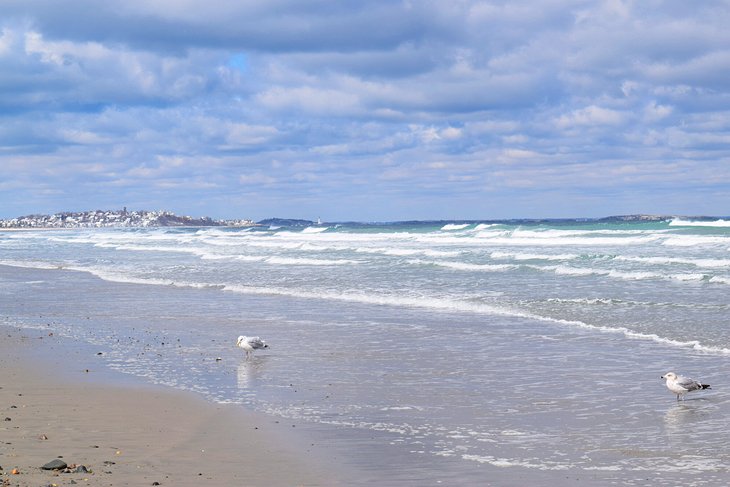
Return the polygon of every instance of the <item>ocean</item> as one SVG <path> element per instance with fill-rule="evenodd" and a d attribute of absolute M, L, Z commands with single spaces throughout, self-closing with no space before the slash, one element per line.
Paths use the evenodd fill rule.
<path fill-rule="evenodd" d="M 299 425 L 316 437 L 335 437 L 339 459 L 369 482 L 456 485 L 648 485 L 720 485 L 730 483 L 730 379 L 730 221 L 675 221 L 631 222 L 562 221 L 552 222 L 327 224 L 298 227 L 93 229 L 0 232 L 0 324 L 50 332 L 98 351 L 104 366 L 140 380 L 195 392 L 214 402 L 237 404 Z M 670 370 L 713 384 L 679 403 L 659 377 Z M 234 345 L 238 335 L 260 335 L 271 346 L 249 360 Z"/>

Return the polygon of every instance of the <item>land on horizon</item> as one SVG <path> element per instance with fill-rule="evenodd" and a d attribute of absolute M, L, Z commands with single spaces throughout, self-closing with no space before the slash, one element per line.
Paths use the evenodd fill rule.
<path fill-rule="evenodd" d="M 221 220 L 206 216 L 202 217 L 179 216 L 172 212 L 161 210 L 152 211 L 148 210 L 129 211 L 124 207 L 122 210 L 94 210 L 82 212 L 61 212 L 50 215 L 42 214 L 34 214 L 8 219 L 0 219 L 0 228 L 10 229 L 33 228 L 92 228 L 127 227 L 246 227 L 270 225 L 296 227 L 323 224 L 346 223 L 360 225 L 369 225 L 389 223 L 435 223 L 446 222 L 467 224 L 476 223 L 498 223 L 589 222 L 607 223 L 611 222 L 666 221 L 677 219 L 685 219 L 699 221 L 719 220 L 729 218 L 721 216 L 656 215 L 644 214 L 620 215 L 591 218 L 584 217 L 566 218 L 548 218 L 474 219 L 396 220 L 388 222 L 360 222 L 356 221 L 340 222 L 325 222 L 302 219 L 278 218 L 269 218 L 256 222 L 249 219 Z"/>

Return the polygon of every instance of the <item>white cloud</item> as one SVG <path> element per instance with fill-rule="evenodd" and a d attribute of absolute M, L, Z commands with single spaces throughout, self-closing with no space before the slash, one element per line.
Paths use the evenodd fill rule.
<path fill-rule="evenodd" d="M 3 26 L 3 34 L 0 38 L 0 54 L 5 60 L 6 75 L 3 92 L 0 92 L 0 104 L 19 105 L 26 107 L 42 106 L 56 108 L 107 105 L 148 104 L 181 99 L 203 93 L 209 83 L 220 77 L 213 67 L 217 57 L 202 51 L 191 51 L 185 56 L 160 55 L 142 50 L 133 50 L 121 44 L 105 44 L 97 41 L 49 40 L 43 33 L 25 25 Z"/>
<path fill-rule="evenodd" d="M 110 142 L 110 139 L 93 132 L 84 130 L 76 130 L 62 129 L 60 132 L 61 137 L 66 141 L 70 143 L 87 145 L 100 144 L 105 144 Z"/>
<path fill-rule="evenodd" d="M 593 105 L 583 108 L 577 109 L 567 114 L 560 116 L 556 121 L 556 125 L 561 128 L 574 128 L 577 126 L 585 126 L 608 125 L 613 126 L 621 124 L 625 118 L 624 114 L 615 110 L 605 108 Z"/>
<path fill-rule="evenodd" d="M 310 86 L 303 86 L 294 88 L 276 87 L 268 89 L 256 95 L 256 102 L 268 109 L 278 111 L 286 111 L 293 110 L 305 114 L 324 116 L 339 115 L 343 116 L 356 115 L 360 110 L 359 100 L 357 94 Z"/>
<path fill-rule="evenodd" d="M 640 87 L 639 83 L 634 81 L 626 80 L 621 85 L 621 90 L 625 97 L 629 97 L 638 91 Z"/>
<path fill-rule="evenodd" d="M 16 33 L 12 30 L 8 28 L 2 28 L 0 38 L 0 56 L 6 55 L 11 52 L 13 46 L 16 42 Z"/>
<path fill-rule="evenodd" d="M 540 156 L 537 152 L 529 150 L 515 149 L 506 149 L 503 153 L 505 159 L 510 160 L 529 160 L 538 158 Z"/>
<path fill-rule="evenodd" d="M 462 137 L 462 130 L 458 128 L 454 127 L 446 127 L 440 131 L 440 135 L 441 139 L 454 140 L 458 139 Z"/>
<path fill-rule="evenodd" d="M 308 150 L 314 153 L 328 156 L 341 155 L 348 154 L 353 150 L 349 144 L 327 144 L 329 145 L 317 146 L 313 147 Z"/>
<path fill-rule="evenodd" d="M 659 121 L 666 118 L 671 115 L 673 111 L 673 107 L 666 105 L 660 105 L 653 101 L 646 106 L 644 110 L 644 118 L 649 122 L 654 122 Z"/>
<path fill-rule="evenodd" d="M 263 173 L 252 173 L 250 174 L 243 174 L 239 176 L 238 180 L 240 184 L 247 185 L 269 185 L 277 183 L 277 179 L 273 177 Z"/>
<path fill-rule="evenodd" d="M 270 126 L 260 126 L 241 123 L 233 123 L 228 126 L 228 130 L 226 136 L 226 141 L 227 147 L 231 148 L 239 146 L 248 146 L 261 144 L 270 140 L 278 134 L 278 130 L 274 127 Z"/>

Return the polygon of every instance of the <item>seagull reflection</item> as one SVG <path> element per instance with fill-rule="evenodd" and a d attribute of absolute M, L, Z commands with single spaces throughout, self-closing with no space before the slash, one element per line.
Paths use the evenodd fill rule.
<path fill-rule="evenodd" d="M 667 433 L 674 435 L 683 435 L 690 434 L 697 429 L 697 426 L 706 421 L 709 413 L 702 401 L 688 401 L 678 403 L 668 409 L 664 417 L 664 421 Z"/>
<path fill-rule="evenodd" d="M 252 387 L 261 375 L 264 361 L 258 360 L 254 360 L 252 361 L 247 361 L 240 363 L 237 369 L 237 387 L 240 389 L 246 389 Z"/>

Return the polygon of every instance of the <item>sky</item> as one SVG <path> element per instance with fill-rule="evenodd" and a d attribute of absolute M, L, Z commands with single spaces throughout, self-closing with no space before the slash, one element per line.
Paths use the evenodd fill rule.
<path fill-rule="evenodd" d="M 273 217 L 347 221 L 591 217 L 639 213 L 730 216 L 730 1 L 594 0 L 486 1 L 468 0 L 214 0 L 3 0 L 0 4 L 0 218 L 99 209 L 169 210 L 181 215 L 261 219 Z"/>

